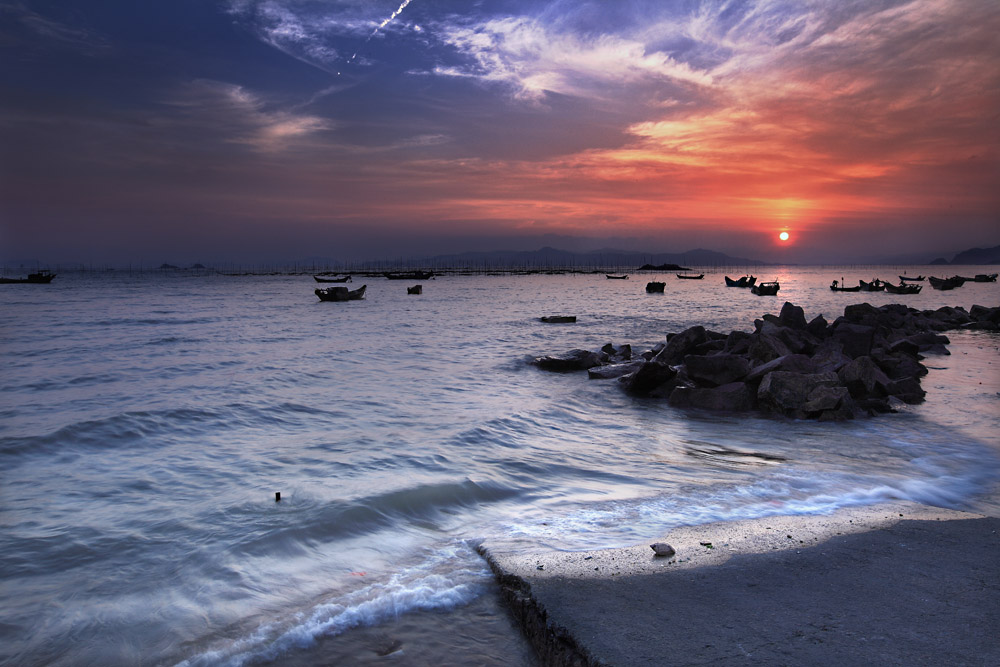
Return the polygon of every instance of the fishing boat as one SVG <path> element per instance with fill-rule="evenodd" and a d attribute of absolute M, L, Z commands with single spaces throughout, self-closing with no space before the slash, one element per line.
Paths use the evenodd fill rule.
<path fill-rule="evenodd" d="M 860 291 L 872 292 L 885 291 L 885 283 L 877 278 L 870 282 L 859 280 Z"/>
<path fill-rule="evenodd" d="M 352 279 L 350 275 L 335 278 L 331 277 L 324 277 L 321 275 L 313 275 L 315 281 L 321 283 L 341 283 L 352 282 Z"/>
<path fill-rule="evenodd" d="M 625 280 L 629 279 L 629 275 L 615 275 L 605 274 L 607 279 L 618 280 Z"/>
<path fill-rule="evenodd" d="M 974 278 L 974 282 L 996 282 L 998 277 L 998 273 L 993 273 L 991 274 L 976 274 Z"/>
<path fill-rule="evenodd" d="M 917 294 L 922 290 L 922 285 L 914 284 L 909 284 L 901 282 L 901 284 L 897 286 L 887 282 L 884 285 L 884 290 L 889 293 L 896 294 Z"/>
<path fill-rule="evenodd" d="M 775 281 L 770 282 L 764 282 L 751 286 L 751 292 L 759 296 L 772 295 L 776 295 L 780 288 L 779 282 Z"/>
<path fill-rule="evenodd" d="M 749 276 L 742 276 L 741 278 L 734 280 L 725 275 L 725 282 L 728 287 L 752 287 L 756 282 L 756 277 L 751 275 Z"/>
<path fill-rule="evenodd" d="M 862 289 L 860 285 L 852 287 L 845 287 L 841 285 L 839 281 L 834 280 L 829 288 L 833 291 L 850 292 L 858 292 Z"/>
<path fill-rule="evenodd" d="M 340 301 L 359 300 L 363 298 L 366 290 L 366 285 L 362 285 L 361 287 L 355 290 L 350 290 L 346 287 L 342 286 L 338 286 L 326 288 L 316 288 L 315 293 L 321 301 Z"/>
<path fill-rule="evenodd" d="M 646 289 L 647 293 L 663 293 L 665 286 L 666 282 L 653 281 L 647 282 Z"/>
<path fill-rule="evenodd" d="M 928 276 L 928 279 L 933 289 L 942 290 L 951 290 L 964 284 L 965 279 L 958 277 L 945 278 L 943 279 L 932 276 Z"/>
<path fill-rule="evenodd" d="M 411 287 L 407 287 L 407 295 L 418 295 L 422 294 L 422 285 L 419 284 Z"/>
<path fill-rule="evenodd" d="M 682 279 L 695 280 L 699 280 L 704 278 L 704 274 L 692 275 L 694 274 L 684 274 L 679 273 L 675 274 L 677 278 Z"/>
<path fill-rule="evenodd" d="M 912 282 L 924 281 L 925 277 L 922 275 L 915 277 L 910 277 L 903 275 L 898 275 L 900 281 L 905 282 L 909 281 Z"/>
<path fill-rule="evenodd" d="M 544 316 L 539 318 L 541 322 L 548 323 L 574 323 L 578 320 L 576 316 Z"/>
<path fill-rule="evenodd" d="M 0 284 L 49 284 L 57 275 L 46 270 L 34 273 L 30 273 L 26 278 L 14 278 L 0 277 Z"/>
<path fill-rule="evenodd" d="M 413 271 L 409 272 L 385 272 L 383 275 L 390 280 L 427 280 L 434 277 L 434 273 L 430 271 Z"/>

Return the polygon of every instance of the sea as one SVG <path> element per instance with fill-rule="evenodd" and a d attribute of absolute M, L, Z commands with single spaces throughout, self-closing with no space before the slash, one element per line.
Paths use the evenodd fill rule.
<path fill-rule="evenodd" d="M 667 271 L 608 281 L 603 274 L 447 275 L 423 281 L 423 295 L 407 295 L 408 282 L 358 276 L 349 287 L 368 286 L 361 301 L 320 302 L 311 275 L 234 275 L 179 271 L 62 273 L 50 285 L 0 285 L 0 665 L 538 665 L 538 660 L 502 605 L 494 578 L 475 548 L 483 539 L 512 553 L 535 554 L 619 547 L 649 542 L 678 526 L 777 515 L 829 513 L 839 508 L 901 499 L 1000 516 L 1000 334 L 982 331 L 949 331 L 950 355 L 927 356 L 926 403 L 879 417 L 834 423 L 677 410 L 661 400 L 629 397 L 615 380 L 589 380 L 586 373 L 547 373 L 528 363 L 535 356 L 628 343 L 639 352 L 696 323 L 717 331 L 753 331 L 753 321 L 789 301 L 832 322 L 851 303 L 902 303 L 917 308 L 1000 306 L 1000 283 L 969 283 L 950 292 L 925 287 L 919 295 L 831 292 L 830 282 L 927 274 L 928 266 L 704 268 L 704 280 L 680 280 Z M 723 282 L 746 271 L 782 285 L 777 297 L 761 297 Z M 939 275 L 989 273 L 991 267 L 941 267 Z M 667 283 L 664 294 L 646 294 L 645 283 L 656 278 Z M 543 324 L 547 315 L 576 315 L 573 324 Z"/>

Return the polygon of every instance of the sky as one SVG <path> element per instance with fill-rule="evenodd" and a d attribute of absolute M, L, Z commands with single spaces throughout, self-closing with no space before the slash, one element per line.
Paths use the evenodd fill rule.
<path fill-rule="evenodd" d="M 700 247 L 765 261 L 828 263 L 916 255 L 946 256 L 970 247 L 1000 245 L 1000 3 L 992 0 L 541 0 L 0 0 L 0 260 L 103 263 L 228 262 L 412 257 L 470 250 L 560 248 L 681 252 Z"/>

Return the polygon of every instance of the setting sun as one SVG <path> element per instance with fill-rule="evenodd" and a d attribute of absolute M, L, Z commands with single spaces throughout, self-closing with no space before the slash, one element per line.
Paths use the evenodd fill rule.
<path fill-rule="evenodd" d="M 787 241 L 789 238 L 789 233 L 785 231 L 782 231 L 779 235 L 779 239 L 782 241 Z"/>

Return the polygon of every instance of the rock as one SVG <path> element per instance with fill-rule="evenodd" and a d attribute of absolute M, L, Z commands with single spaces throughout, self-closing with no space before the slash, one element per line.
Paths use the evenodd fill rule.
<path fill-rule="evenodd" d="M 834 411 L 840 408 L 846 401 L 850 401 L 850 394 L 848 388 L 841 386 L 836 386 L 820 385 L 812 389 L 807 396 L 807 401 L 801 405 L 799 409 L 806 413 L 814 413 L 828 411 Z"/>
<path fill-rule="evenodd" d="M 723 350 L 731 354 L 741 354 L 745 355 L 749 349 L 752 338 L 751 334 L 741 331 L 733 330 L 727 337 Z"/>
<path fill-rule="evenodd" d="M 769 335 L 761 332 L 753 333 L 749 349 L 748 354 L 752 367 L 792 353 L 785 343 L 779 338 L 773 335 Z M 765 323 L 766 327 L 771 323 Z"/>
<path fill-rule="evenodd" d="M 907 377 L 891 381 L 886 388 L 890 396 L 896 397 L 908 404 L 917 404 L 923 402 L 926 392 L 922 389 L 918 380 L 914 377 Z"/>
<path fill-rule="evenodd" d="M 779 321 L 782 326 L 788 327 L 794 329 L 799 329 L 804 330 L 808 326 L 804 315 L 804 311 L 801 307 L 793 305 L 789 302 L 785 302 L 782 307 L 779 317 Z"/>
<path fill-rule="evenodd" d="M 621 377 L 620 381 L 624 384 L 626 391 L 633 394 L 642 395 L 648 394 L 661 385 L 675 378 L 678 371 L 673 367 L 655 360 L 644 362 L 635 372 Z"/>
<path fill-rule="evenodd" d="M 807 324 L 806 329 L 811 335 L 821 339 L 826 337 L 828 333 L 828 323 L 822 315 L 819 315 Z"/>
<path fill-rule="evenodd" d="M 600 354 L 586 350 L 574 349 L 561 356 L 545 356 L 534 359 L 532 363 L 545 370 L 561 372 L 585 370 L 602 364 L 602 359 Z"/>
<path fill-rule="evenodd" d="M 676 553 L 675 549 L 670 544 L 664 543 L 655 543 L 650 545 L 651 548 L 657 557 L 670 557 L 675 555 Z"/>
<path fill-rule="evenodd" d="M 742 382 L 733 382 L 716 387 L 700 387 L 680 386 L 675 388 L 669 397 L 668 403 L 671 407 L 684 408 L 696 408 L 715 411 L 740 412 L 751 410 L 755 407 L 755 396 L 753 390 Z"/>
<path fill-rule="evenodd" d="M 950 339 L 944 335 L 928 332 L 924 332 L 908 336 L 900 342 L 907 342 L 916 346 L 919 352 L 924 352 L 931 349 L 934 345 L 945 345 L 950 344 Z"/>
<path fill-rule="evenodd" d="M 608 343 L 601 348 L 601 352 L 608 356 L 609 360 L 614 363 L 618 363 L 631 360 L 632 356 L 632 352 L 631 345 L 627 344 L 617 348 L 612 344 Z"/>
<path fill-rule="evenodd" d="M 836 374 L 831 372 L 810 374 L 780 371 L 774 371 L 764 376 L 757 390 L 757 402 L 760 407 L 781 414 L 791 411 L 800 410 L 804 404 L 808 402 L 808 397 L 815 388 L 822 386 L 834 387 L 840 383 Z"/>
<path fill-rule="evenodd" d="M 875 359 L 879 366 L 886 374 L 890 379 L 896 380 L 908 377 L 918 378 L 926 375 L 928 371 L 926 367 L 918 362 L 916 358 L 907 354 L 887 354 Z"/>
<path fill-rule="evenodd" d="M 812 361 L 816 368 L 816 372 L 820 372 L 831 371 L 835 372 L 851 361 L 851 358 L 847 356 L 843 353 L 843 344 L 831 339 L 824 341 L 816 348 L 812 357 Z"/>
<path fill-rule="evenodd" d="M 843 353 L 852 359 L 870 354 L 874 338 L 875 330 L 873 326 L 854 324 L 842 321 L 834 325 L 831 338 L 843 345 Z"/>
<path fill-rule="evenodd" d="M 977 322 L 981 323 L 988 322 L 996 325 L 1000 325 L 1000 307 L 985 307 L 978 305 L 973 305 L 969 312 L 970 317 Z"/>
<path fill-rule="evenodd" d="M 688 355 L 684 357 L 684 365 L 686 369 L 687 376 L 697 384 L 713 387 L 733 382 L 746 376 L 751 369 L 747 358 L 731 354 L 705 355 Z"/>
<path fill-rule="evenodd" d="M 677 365 L 681 363 L 685 355 L 692 353 L 695 347 L 704 343 L 708 342 L 709 338 L 705 328 L 699 325 L 690 328 L 669 338 L 665 347 L 655 358 L 660 363 L 671 365 Z"/>
<path fill-rule="evenodd" d="M 612 379 L 621 377 L 630 373 L 636 372 L 645 362 L 641 359 L 638 360 L 604 365 L 593 367 L 588 369 L 588 377 L 591 379 Z"/>
<path fill-rule="evenodd" d="M 920 350 L 919 345 L 908 339 L 901 339 L 891 343 L 888 348 L 889 353 L 902 353 L 907 354 L 913 357 L 917 356 Z"/>
<path fill-rule="evenodd" d="M 815 362 L 805 355 L 799 354 L 787 354 L 755 367 L 750 372 L 745 379 L 748 382 L 755 383 L 760 381 L 766 374 L 776 371 L 783 371 L 809 374 L 819 372 Z"/>
<path fill-rule="evenodd" d="M 837 376 L 842 384 L 850 391 L 851 396 L 855 399 L 870 397 L 884 397 L 889 394 L 888 387 L 891 381 L 878 366 L 871 357 L 863 356 L 853 360 L 837 372 Z"/>

